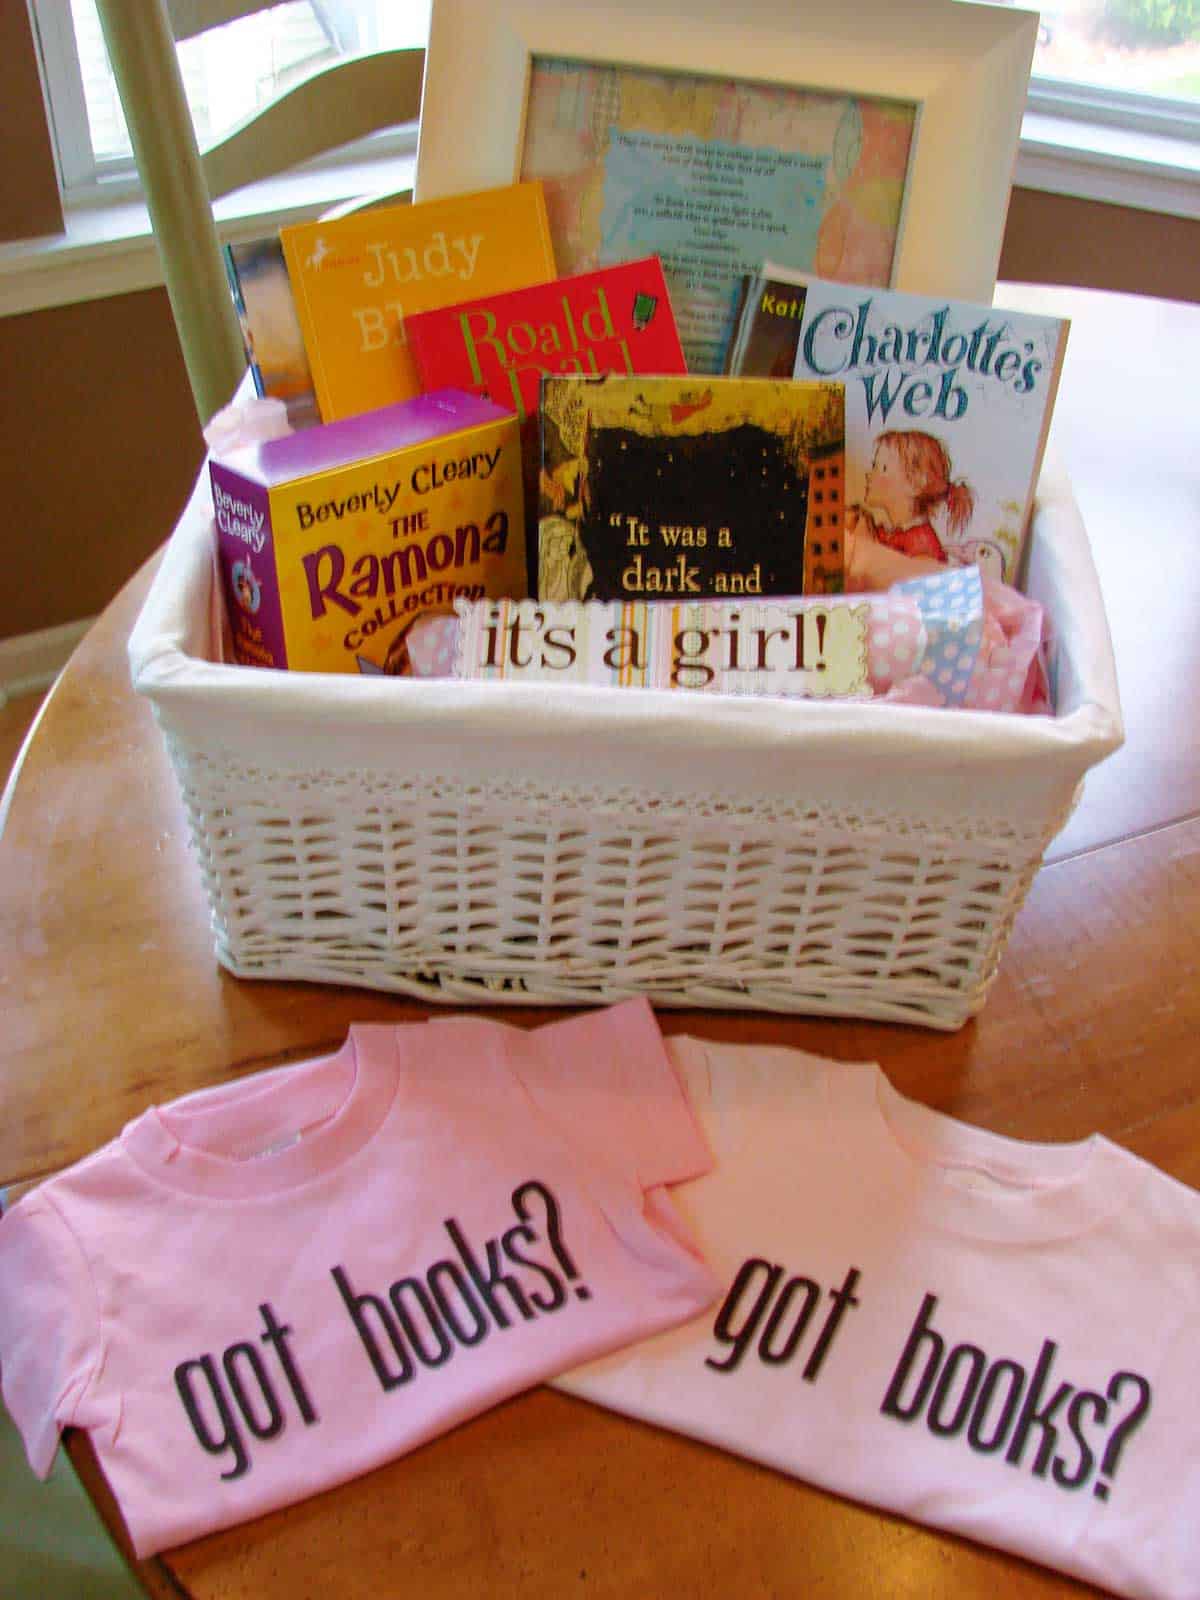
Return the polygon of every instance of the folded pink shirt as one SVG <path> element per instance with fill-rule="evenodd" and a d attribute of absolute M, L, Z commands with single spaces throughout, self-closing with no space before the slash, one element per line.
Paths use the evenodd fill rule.
<path fill-rule="evenodd" d="M 1027 1557 L 1133 1600 L 1196 1600 L 1200 1595 L 1200 1424 L 1196 1348 L 1200 1316 L 1200 1195 L 1097 1134 L 1073 1144 L 1032 1144 L 975 1128 L 901 1096 L 874 1065 L 827 1061 L 796 1050 L 675 1039 L 670 1044 L 716 1161 L 712 1173 L 678 1191 L 678 1205 L 726 1287 L 716 1311 L 554 1380 L 567 1392 L 749 1457 L 839 1494 Z M 916 1586 L 879 1577 L 880 1594 Z"/>
<path fill-rule="evenodd" d="M 86 1428 L 141 1556 L 277 1508 L 384 1463 L 507 1397 L 573 1365 L 695 1316 L 719 1292 L 664 1188 L 707 1172 L 712 1161 L 646 1001 L 638 1000 L 529 1031 L 473 1018 L 355 1028 L 336 1054 L 241 1080 L 146 1112 L 97 1153 L 39 1187 L 0 1220 L 0 1387 L 37 1473 L 48 1473 L 62 1427 Z"/>

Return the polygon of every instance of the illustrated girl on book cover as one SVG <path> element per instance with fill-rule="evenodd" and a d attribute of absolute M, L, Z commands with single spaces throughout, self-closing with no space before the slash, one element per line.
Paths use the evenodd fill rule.
<path fill-rule="evenodd" d="M 863 588 L 883 587 L 902 578 L 920 576 L 950 562 L 945 535 L 953 542 L 956 560 L 963 552 L 962 538 L 975 509 L 975 494 L 966 480 L 954 480 L 951 458 L 939 439 L 920 430 L 888 430 L 877 437 L 871 466 L 866 473 L 862 503 L 846 507 L 847 558 L 854 579 Z M 987 554 L 971 546 L 972 553 L 988 568 Z"/>

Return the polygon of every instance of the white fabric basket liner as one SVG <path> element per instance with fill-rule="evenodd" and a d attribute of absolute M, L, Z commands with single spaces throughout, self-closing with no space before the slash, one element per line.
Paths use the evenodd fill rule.
<path fill-rule="evenodd" d="M 1122 727 L 1111 643 L 1090 547 L 1065 473 L 1050 462 L 1038 486 L 1025 587 L 1051 618 L 1057 715 L 1048 717 L 669 691 L 343 676 L 247 668 L 225 661 L 207 469 L 175 530 L 128 645 L 134 686 L 152 702 L 184 795 L 213 912 L 217 958 L 241 975 L 348 982 L 453 1000 L 599 1003 L 641 991 L 657 1002 L 897 1017 L 953 1028 L 980 1007 L 1013 920 L 1047 844 L 1066 820 L 1085 772 L 1121 743 Z"/>

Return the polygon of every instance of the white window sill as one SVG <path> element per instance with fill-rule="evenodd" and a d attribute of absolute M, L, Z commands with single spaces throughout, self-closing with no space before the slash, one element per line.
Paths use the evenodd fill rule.
<path fill-rule="evenodd" d="M 1014 181 L 1019 186 L 1200 220 L 1200 147 L 1191 141 L 1027 112 Z M 0 316 L 40 310 L 153 287 L 163 283 L 158 256 L 145 207 L 136 200 L 98 201 L 70 209 L 64 235 L 0 245 Z M 334 206 L 360 196 L 402 189 L 412 182 L 415 156 L 391 154 L 303 169 L 227 196 L 215 208 L 221 238 L 234 241 L 264 236 L 293 221 L 309 219 Z"/>
<path fill-rule="evenodd" d="M 1036 112 L 1026 112 L 1014 180 L 1017 186 L 1200 220 L 1200 144 L 1191 140 Z"/>
<path fill-rule="evenodd" d="M 101 194 L 66 211 L 64 234 L 0 245 L 0 317 L 104 298 L 161 285 L 163 277 L 147 209 L 139 199 L 107 199 Z M 321 162 L 226 195 L 214 207 L 219 236 L 223 242 L 239 242 L 269 235 L 285 224 L 312 218 L 340 204 L 371 195 L 397 193 L 412 185 L 416 154 L 391 152 L 350 161 Z"/>

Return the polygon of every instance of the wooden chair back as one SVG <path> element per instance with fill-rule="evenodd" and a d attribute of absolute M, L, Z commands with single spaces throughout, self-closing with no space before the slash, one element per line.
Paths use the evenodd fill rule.
<path fill-rule="evenodd" d="M 246 370 L 245 350 L 225 271 L 212 205 L 215 199 L 378 130 L 419 120 L 424 62 L 424 49 L 390 50 L 344 59 L 295 86 L 202 155 L 199 151 L 175 48 L 179 41 L 267 7 L 266 0 L 96 0 L 160 255 L 175 322 L 202 425 L 229 401 Z M 398 200 L 410 191 L 398 185 L 387 197 Z"/>

